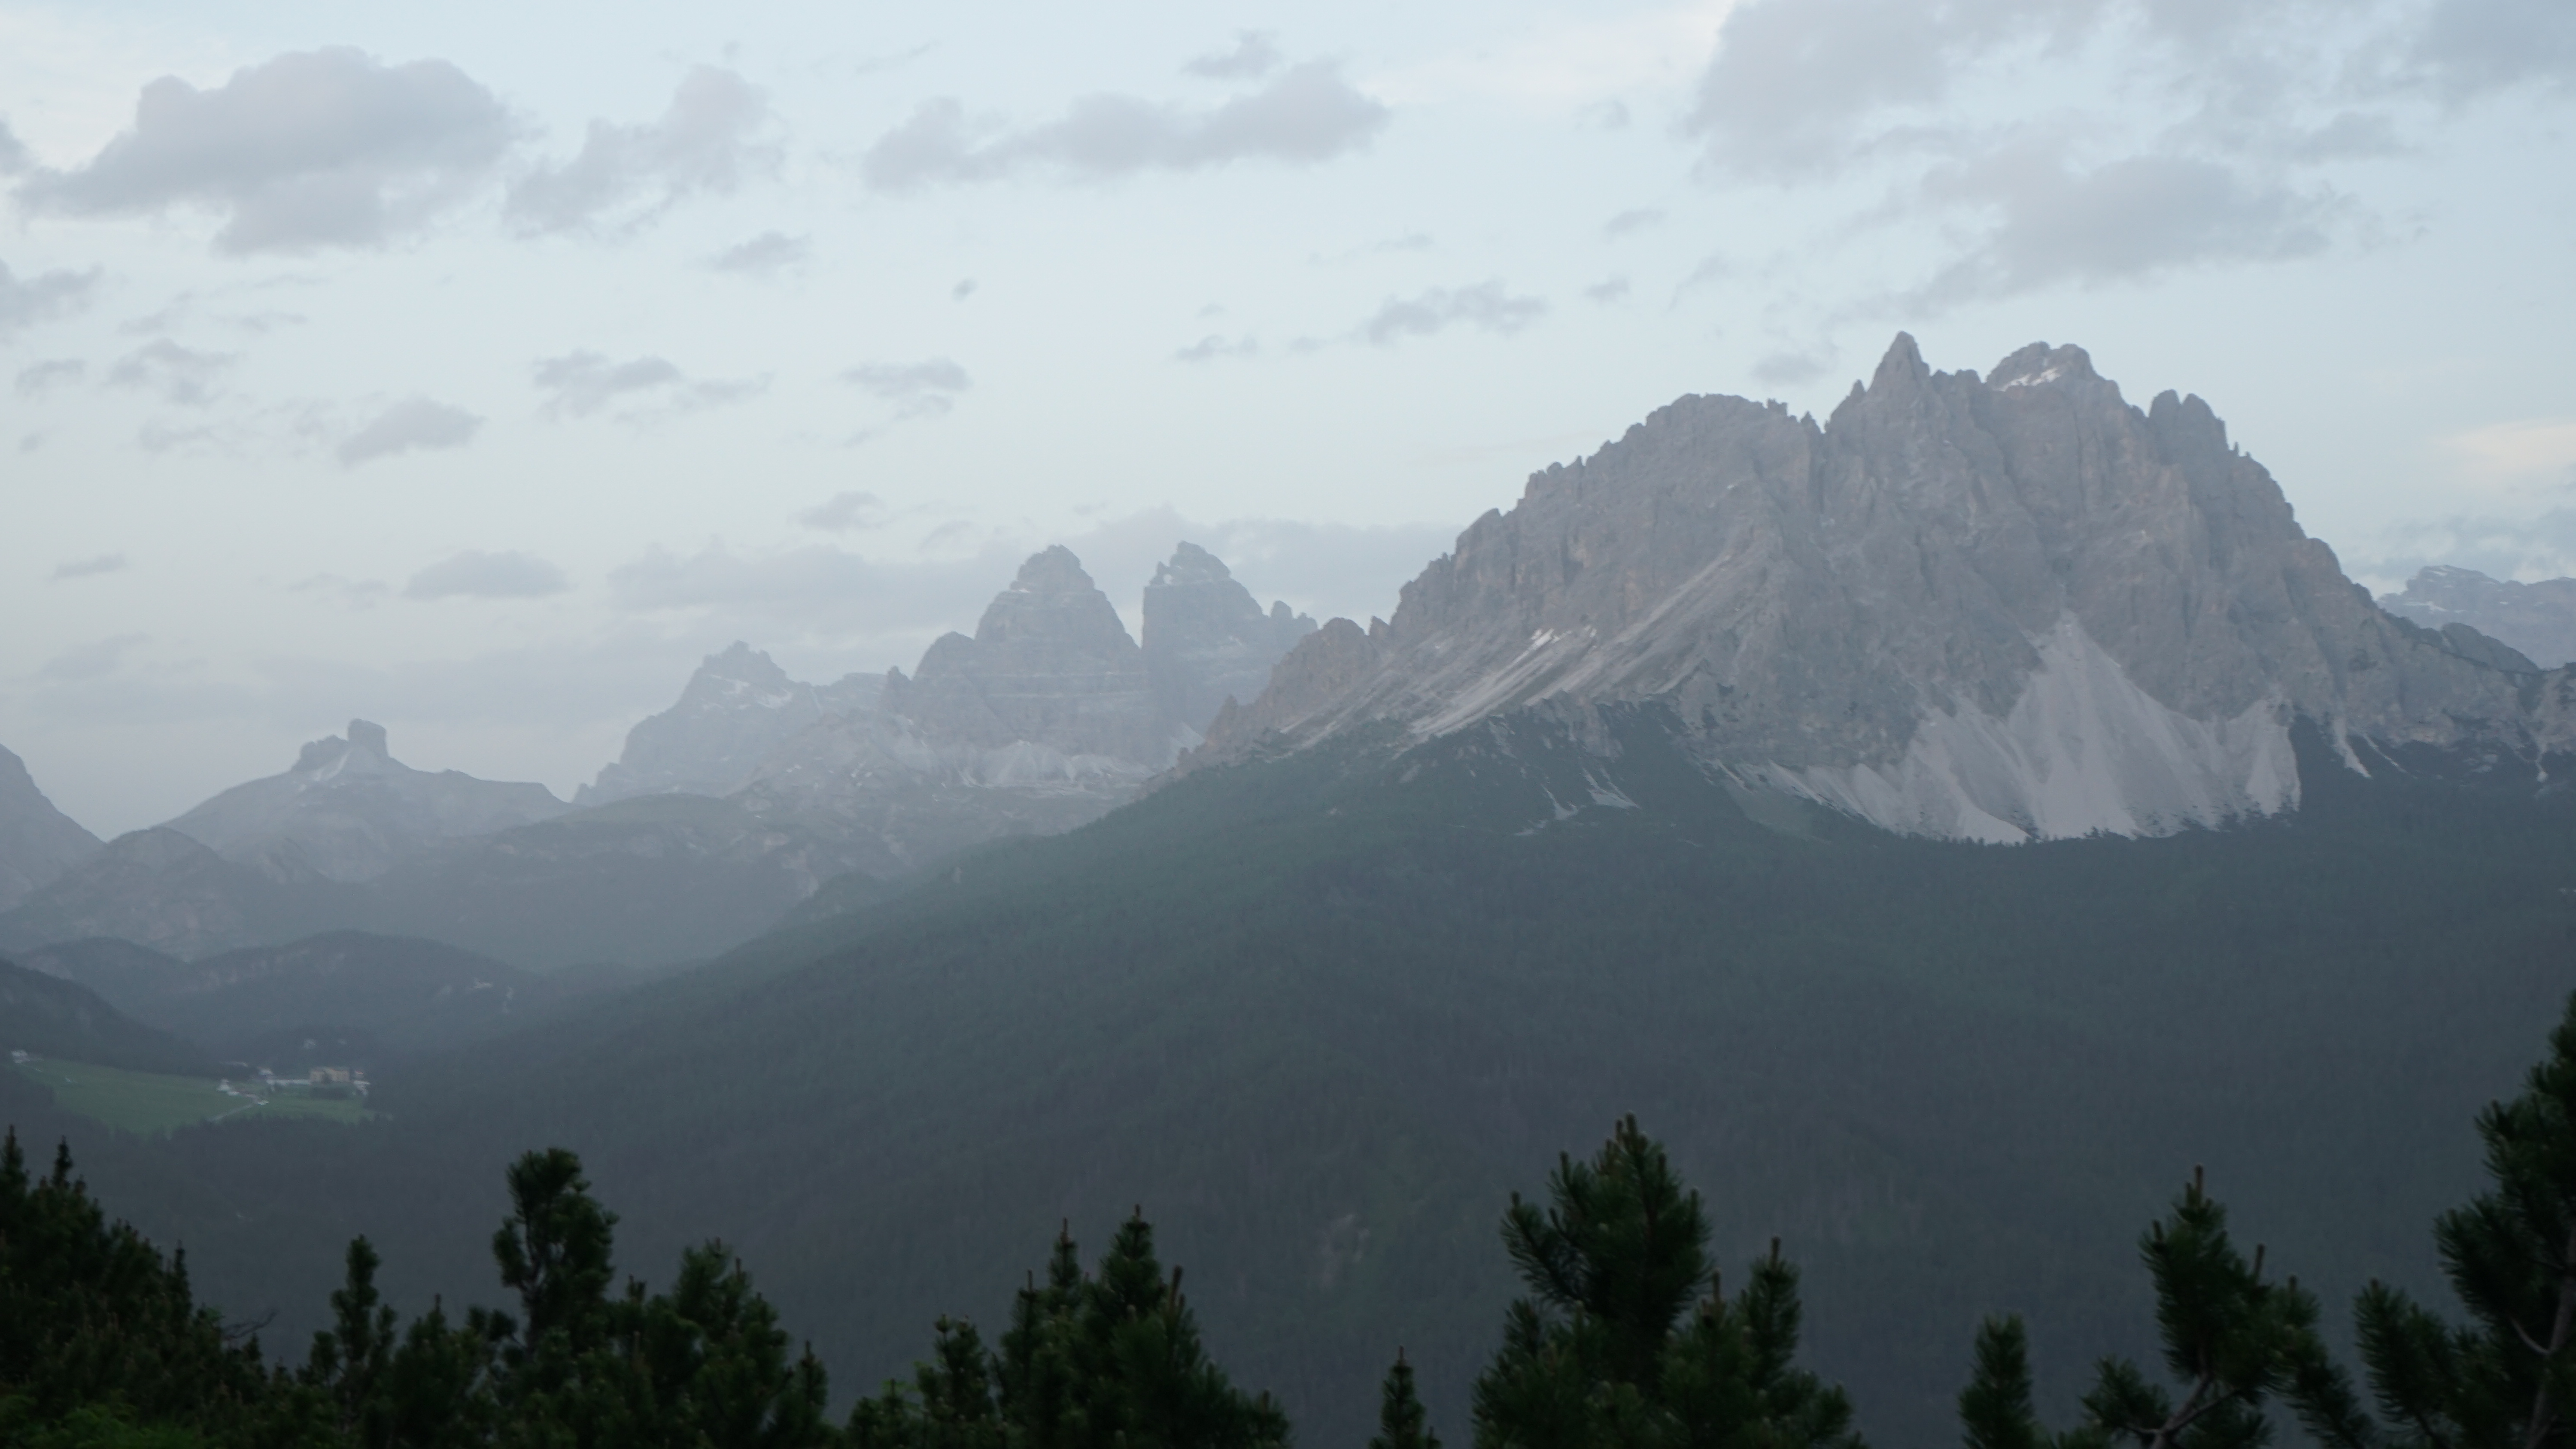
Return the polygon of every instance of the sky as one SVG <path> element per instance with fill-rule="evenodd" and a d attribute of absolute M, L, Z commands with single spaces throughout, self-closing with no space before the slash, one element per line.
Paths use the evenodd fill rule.
<path fill-rule="evenodd" d="M 930 638 L 973 622 L 1030 551 L 1067 543 L 1131 622 L 1154 564 L 1184 538 L 1216 550 L 1263 602 L 1366 619 L 1474 518 L 1683 393 L 1741 393 L 1824 414 L 1904 328 L 1938 369 L 1985 368 L 2025 342 L 2078 343 L 2138 403 L 2169 387 L 2206 397 L 2358 579 L 2387 590 L 2430 561 L 2531 580 L 2576 572 L 2576 7 L 2563 0 L 1708 0 L 1678 5 L 1483 3 L 750 5 L 0 0 L 0 737 L 62 808 L 103 836 L 158 823 L 365 716 L 408 764 L 573 789 L 713 651 L 743 638 L 809 680 L 913 664 Z"/>

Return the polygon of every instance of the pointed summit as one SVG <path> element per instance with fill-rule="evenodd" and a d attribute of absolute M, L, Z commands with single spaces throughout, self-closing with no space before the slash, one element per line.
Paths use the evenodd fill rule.
<path fill-rule="evenodd" d="M 1265 614 L 1254 597 L 1217 556 L 1196 544 L 1181 542 L 1145 588 L 1143 603 L 1144 651 L 1159 705 L 1169 725 L 1187 730 L 1193 742 L 1208 729 L 1228 697 L 1247 704 L 1266 689 L 1273 664 L 1316 626 L 1311 618 L 1294 614 L 1282 600 Z"/>
<path fill-rule="evenodd" d="M 1027 559 L 1011 586 L 992 599 L 972 638 L 951 632 L 932 643 L 909 682 L 888 691 L 887 707 L 933 733 L 991 748 L 1040 741 L 1071 753 L 1157 761 L 1170 755 L 1155 717 L 1142 653 L 1112 605 L 1069 549 L 1056 544 Z"/>
<path fill-rule="evenodd" d="M 1899 331 L 1878 365 L 1870 384 L 1870 391 L 1907 388 L 1919 384 L 1930 376 L 1930 371 L 1924 360 L 1914 337 L 1909 332 Z"/>
<path fill-rule="evenodd" d="M 2290 724 L 2302 716 L 2341 731 L 2346 760 L 2366 757 L 2372 741 L 2470 749 L 2531 761 L 2576 744 L 2576 710 L 2554 695 L 2524 696 L 2529 664 L 2491 641 L 2414 629 L 2382 614 L 2299 527 L 2280 489 L 2194 398 L 2130 407 L 2079 347 L 2036 344 L 2003 359 L 1990 380 L 1927 369 L 1912 337 L 1899 333 L 1870 385 L 1820 429 L 1736 397 L 1685 397 L 1582 462 L 1582 489 L 1534 488 L 1510 514 L 1487 513 L 1405 590 L 1391 629 L 1328 627 L 1281 662 L 1272 689 L 1214 730 L 1205 760 L 1304 746 L 1358 731 L 1419 742 L 1511 716 L 1609 738 L 1622 709 L 1656 710 L 1711 769 L 1908 833 L 2009 843 L 2106 832 L 2139 836 L 2277 813 L 2301 798 Z"/>

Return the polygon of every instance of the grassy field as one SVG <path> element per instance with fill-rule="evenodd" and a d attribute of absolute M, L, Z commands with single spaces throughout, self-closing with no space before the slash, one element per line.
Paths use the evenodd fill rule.
<path fill-rule="evenodd" d="M 156 1133 L 189 1124 L 248 1115 L 312 1117 L 354 1123 L 372 1117 L 358 1100 L 313 1098 L 299 1093 L 277 1093 L 260 1097 L 258 1083 L 235 1083 L 230 1091 L 213 1079 L 147 1073 L 53 1059 L 36 1059 L 17 1065 L 17 1071 L 51 1090 L 61 1108 L 127 1132 Z"/>

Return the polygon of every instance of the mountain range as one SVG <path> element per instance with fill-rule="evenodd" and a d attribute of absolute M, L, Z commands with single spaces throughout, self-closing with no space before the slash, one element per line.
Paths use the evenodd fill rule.
<path fill-rule="evenodd" d="M 1804 1272 L 1812 1356 L 1881 1443 L 1947 1438 L 1977 1320 L 1996 1310 L 2030 1317 L 2043 1400 L 2060 1403 L 2091 1359 L 2150 1341 L 2136 1234 L 2198 1163 L 2274 1263 L 2326 1296 L 2435 1281 L 2425 1224 L 2477 1179 L 2476 1111 L 2508 1090 L 2568 990 L 2576 827 L 2567 756 L 2570 677 L 2454 618 L 2427 628 L 2374 605 L 2200 400 L 2168 393 L 2136 408 L 2074 348 L 2033 346 L 1986 373 L 1936 372 L 1900 337 L 1872 378 L 1823 421 L 1743 398 L 1684 397 L 1472 526 L 1407 588 L 1392 620 L 1305 630 L 1174 558 L 1142 644 L 1122 648 L 1069 555 L 1035 557 L 979 625 L 875 686 L 796 687 L 749 650 L 722 653 L 575 811 L 432 849 L 368 881 L 280 880 L 171 830 L 138 838 L 225 890 L 324 893 L 522 936 L 622 914 L 634 941 L 699 928 L 710 960 L 385 1057 L 364 1131 L 278 1122 L 84 1143 L 90 1180 L 157 1237 L 183 1239 L 203 1292 L 288 1339 L 320 1325 L 349 1235 L 368 1234 L 406 1308 L 486 1280 L 495 1166 L 534 1144 L 573 1147 L 620 1215 L 620 1264 L 650 1264 L 720 1231 L 850 1395 L 905 1371 L 949 1313 L 996 1331 L 1062 1224 L 1089 1242 L 1142 1207 L 1236 1381 L 1279 1390 L 1309 1443 L 1364 1439 L 1384 1366 L 1403 1344 L 1448 1435 L 1514 1286 L 1494 1225 L 1509 1200 L 1633 1111 L 1705 1196 L 1728 1270 L 1775 1238 Z M 323 1001 L 326 961 L 414 952 L 386 926 L 243 961 L 241 989 L 280 979 Z M 920 817 L 956 795 L 1053 823 L 943 847 Z M 1267 686 L 1185 731 L 1170 701 L 1205 701 L 1271 649 Z M 170 978 L 154 959 L 90 944 L 89 980 Z M 67 1126 L 0 1076 L 0 1104 L 52 1132 Z M 432 1020 L 399 970 L 371 1000 Z M 6 917 L 64 907 L 83 864 Z M 865 849 L 895 866 L 796 884 Z"/>
<path fill-rule="evenodd" d="M 1580 739 L 1600 736 L 1603 710 L 1648 706 L 1669 718 L 1712 781 L 1823 804 L 1900 833 L 2004 843 L 2106 834 L 2155 834 L 2276 814 L 2298 804 L 2289 727 L 2313 718 L 2356 771 L 2412 745 L 2465 752 L 2543 782 L 2543 758 L 2576 742 L 2576 683 L 2460 623 L 2429 630 L 2380 610 L 2301 529 L 2270 474 L 2235 448 L 2204 401 L 2167 392 L 2139 410 L 2074 347 L 2030 346 L 1988 374 L 1932 372 L 1901 333 L 1873 376 L 1822 422 L 1739 398 L 1682 398 L 1589 457 L 1535 474 L 1512 513 L 1488 512 L 1404 591 L 1393 620 L 1364 630 L 1339 620 L 1283 659 L 1269 692 L 1216 722 L 1205 763 L 1303 748 L 1359 731 L 1416 743 L 1524 712 L 1541 713 Z M 1609 756 L 1596 797 L 1618 797 Z"/>
<path fill-rule="evenodd" d="M 1260 692 L 1272 662 L 1314 625 L 1278 603 L 1265 612 L 1213 554 L 1184 542 L 1145 588 L 1141 646 L 1071 552 L 1057 546 L 1030 558 L 971 635 L 949 633 L 932 644 L 915 671 L 804 685 L 743 642 L 705 659 L 671 708 L 635 725 L 621 755 L 567 805 L 542 787 L 413 769 L 394 758 L 385 729 L 364 720 L 304 747 L 290 770 L 227 790 L 164 825 L 101 845 L 47 803 L 12 755 L 0 761 L 0 947 L 114 936 L 188 958 L 340 928 L 426 937 L 536 967 L 612 959 L 648 966 L 707 956 L 758 933 L 837 876 L 895 876 L 991 838 L 1068 830 L 1114 808 L 1190 748 L 1224 702 Z"/>

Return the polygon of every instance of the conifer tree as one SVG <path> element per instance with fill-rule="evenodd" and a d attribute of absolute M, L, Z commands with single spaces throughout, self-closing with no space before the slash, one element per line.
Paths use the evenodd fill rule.
<path fill-rule="evenodd" d="M 1966 1445 L 1973 1449 L 2082 1449 L 2130 1442 L 2142 1449 L 2233 1449 L 2269 1441 L 2268 1406 L 2331 1371 L 2319 1334 L 2317 1301 L 2295 1281 L 2265 1282 L 2260 1244 L 2249 1262 L 2227 1233 L 2225 1209 L 2209 1193 L 2198 1169 L 2168 1214 L 2145 1233 L 2139 1248 L 2154 1285 L 2165 1367 L 2180 1386 L 2178 1395 L 2125 1357 L 2102 1360 L 2078 1429 L 2053 1434 L 2042 1426 L 2033 1409 L 2025 1327 L 2017 1316 L 1987 1321 L 1979 1333 L 1973 1377 L 1958 1401 Z"/>
<path fill-rule="evenodd" d="M 1684 1190 L 1665 1153 L 1627 1117 L 1589 1163 L 1561 1156 L 1545 1210 L 1515 1195 L 1502 1225 L 1506 1246 L 1529 1291 L 1506 1311 L 1503 1345 L 1474 1387 L 1477 1449 L 1568 1449 L 1600 1443 L 1670 1445 L 1858 1446 L 1847 1396 L 1794 1364 L 1801 1325 L 1796 1273 L 1774 1246 L 1733 1301 L 1722 1294 L 1706 1253 L 1710 1230 L 1698 1193 Z"/>
<path fill-rule="evenodd" d="M 1401 1348 L 1388 1372 L 1382 1387 L 1379 1432 L 1370 1440 L 1368 1449 L 1441 1449 L 1439 1440 L 1429 1427 L 1427 1413 L 1417 1394 L 1414 1372 Z"/>
<path fill-rule="evenodd" d="M 1015 1449 L 1285 1449 L 1290 1434 L 1285 1416 L 1267 1394 L 1244 1395 L 1206 1354 L 1177 1269 L 1166 1275 L 1154 1252 L 1152 1229 L 1139 1212 L 1121 1227 L 1094 1274 L 1083 1274 L 1070 1232 L 1060 1232 L 1043 1288 L 1033 1278 L 1019 1294 L 999 1352 L 987 1351 L 970 1323 L 941 1319 L 934 1359 L 917 1366 L 912 1384 L 893 1383 L 855 1409 L 848 1427 L 853 1449 L 980 1449 L 1003 1443 Z"/>
<path fill-rule="evenodd" d="M 2345 1449 L 2541 1449 L 2576 1444 L 2576 996 L 2549 1038 L 2550 1054 L 2529 1072 L 2521 1095 L 2487 1107 L 2477 1119 L 2492 1188 L 2437 1220 L 2435 1236 L 2444 1271 L 2470 1321 L 2455 1325 L 2392 1287 L 2373 1282 L 2355 1303 L 2356 1332 L 2380 1418 L 2375 1420 L 2343 1374 L 2320 1371 L 2301 1387 L 2301 1415 L 2317 1438 Z"/>

